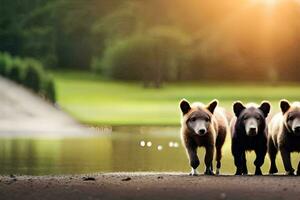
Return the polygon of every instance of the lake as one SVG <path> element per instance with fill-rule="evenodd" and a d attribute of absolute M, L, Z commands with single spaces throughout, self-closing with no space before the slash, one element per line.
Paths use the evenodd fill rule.
<path fill-rule="evenodd" d="M 97 134 L 92 136 L 84 137 L 25 137 L 9 138 L 11 137 L 0 138 L 0 174 L 37 175 L 68 174 L 81 174 L 101 172 L 128 172 L 143 171 L 166 172 L 189 172 L 190 168 L 188 162 L 185 152 L 180 140 L 179 127 L 131 127 L 103 127 L 97 128 Z M 228 135 L 223 151 L 223 155 L 221 173 L 232 174 L 235 170 L 230 149 L 230 139 Z M 254 172 L 253 162 L 255 157 L 254 153 L 247 153 L 248 166 L 250 173 Z M 204 170 L 204 151 L 200 149 L 199 156 L 201 164 L 198 170 L 202 174 Z M 263 172 L 266 173 L 269 167 L 269 158 L 266 156 L 266 161 L 263 167 Z M 280 172 L 284 171 L 281 163 L 281 159 L 278 155 L 277 161 Z M 293 154 L 293 165 L 296 169 L 298 158 Z"/>

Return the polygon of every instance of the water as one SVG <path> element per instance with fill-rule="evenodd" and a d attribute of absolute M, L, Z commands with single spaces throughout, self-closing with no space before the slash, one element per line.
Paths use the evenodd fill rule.
<path fill-rule="evenodd" d="M 79 174 L 101 172 L 123 172 L 144 171 L 169 172 L 180 171 L 187 172 L 190 170 L 187 158 L 183 147 L 180 140 L 179 127 L 119 127 L 92 137 L 72 138 L 0 138 L 0 174 L 42 175 L 57 174 Z M 232 174 L 235 170 L 230 150 L 230 139 L 228 137 L 223 150 L 222 166 L 221 170 L 223 173 Z M 253 163 L 254 159 L 254 152 L 247 156 L 250 173 L 254 171 Z M 199 168 L 199 172 L 204 172 L 204 166 L 203 157 L 204 151 L 198 151 L 201 164 Z M 266 162 L 263 168 L 263 172 L 267 172 L 269 165 L 269 160 L 266 156 Z M 282 173 L 281 157 L 277 159 Z M 296 168 L 296 164 L 297 159 L 293 158 L 293 167 Z"/>

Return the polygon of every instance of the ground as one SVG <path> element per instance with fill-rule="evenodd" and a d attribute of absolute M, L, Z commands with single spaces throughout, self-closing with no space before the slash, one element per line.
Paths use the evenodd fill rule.
<path fill-rule="evenodd" d="M 58 103 L 65 111 L 69 113 L 78 120 L 85 123 L 100 125 L 175 125 L 179 125 L 181 113 L 178 106 L 179 102 L 182 98 L 186 98 L 191 101 L 200 101 L 207 103 L 216 98 L 219 100 L 221 106 L 225 107 L 228 111 L 232 111 L 232 103 L 238 99 L 246 103 L 253 101 L 259 103 L 263 100 L 269 100 L 272 104 L 271 113 L 279 111 L 279 100 L 283 98 L 293 101 L 300 99 L 300 84 L 290 83 L 279 83 L 275 85 L 260 83 L 223 83 L 179 82 L 165 84 L 161 89 L 143 88 L 142 84 L 137 82 L 126 82 L 107 80 L 94 73 L 70 71 L 63 72 L 53 71 L 55 81 L 58 95 Z"/>
<path fill-rule="evenodd" d="M 192 177 L 182 173 L 113 173 L 107 174 L 102 174 L 81 175 L 33 177 L 27 176 L 4 176 L 0 177 L 0 193 L 1 199 L 97 199 L 105 199 L 109 200 L 122 199 L 141 199 L 145 200 L 166 199 L 170 199 L 174 200 L 179 199 L 230 199 L 234 200 L 267 199 L 281 200 L 298 199 L 300 194 L 299 187 L 300 181 L 299 177 L 275 176 L 204 176 Z"/>

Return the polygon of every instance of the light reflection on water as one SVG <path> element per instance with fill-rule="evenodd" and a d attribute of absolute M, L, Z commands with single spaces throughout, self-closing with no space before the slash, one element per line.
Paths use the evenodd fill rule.
<path fill-rule="evenodd" d="M 112 133 L 108 133 L 93 137 L 75 138 L 53 138 L 49 139 L 29 138 L 24 139 L 20 138 L 0 138 L 0 174 L 22 174 L 35 175 L 58 174 L 76 174 L 100 172 L 137 171 L 156 171 L 160 172 L 165 171 L 169 172 L 174 171 L 181 171 L 188 172 L 189 168 L 188 161 L 184 149 L 181 144 L 179 132 L 179 127 L 118 127 L 113 129 Z M 221 171 L 227 174 L 232 174 L 235 170 L 230 150 L 230 141 L 228 137 L 223 150 L 222 166 Z M 254 153 L 247 154 L 250 173 L 254 171 L 253 163 L 254 159 Z M 200 165 L 199 172 L 204 172 L 203 159 L 203 150 L 199 151 Z M 269 160 L 266 156 L 266 161 L 262 171 L 267 172 L 269 165 Z M 278 157 L 277 161 L 280 166 L 281 173 L 283 170 L 280 157 Z M 296 161 L 294 157 L 293 162 L 294 168 L 298 167 Z"/>

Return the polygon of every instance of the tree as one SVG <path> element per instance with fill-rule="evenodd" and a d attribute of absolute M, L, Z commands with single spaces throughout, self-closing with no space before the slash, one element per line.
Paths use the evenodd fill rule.
<path fill-rule="evenodd" d="M 187 42 L 185 35 L 174 29 L 170 29 L 160 27 L 153 29 L 143 34 L 137 34 L 127 39 L 124 39 L 112 45 L 105 50 L 101 64 L 102 69 L 103 73 L 113 78 L 127 80 L 141 80 L 146 87 L 152 85 L 156 87 L 160 87 L 164 81 L 175 79 L 177 74 L 178 66 L 182 64 L 183 56 L 183 50 Z"/>

